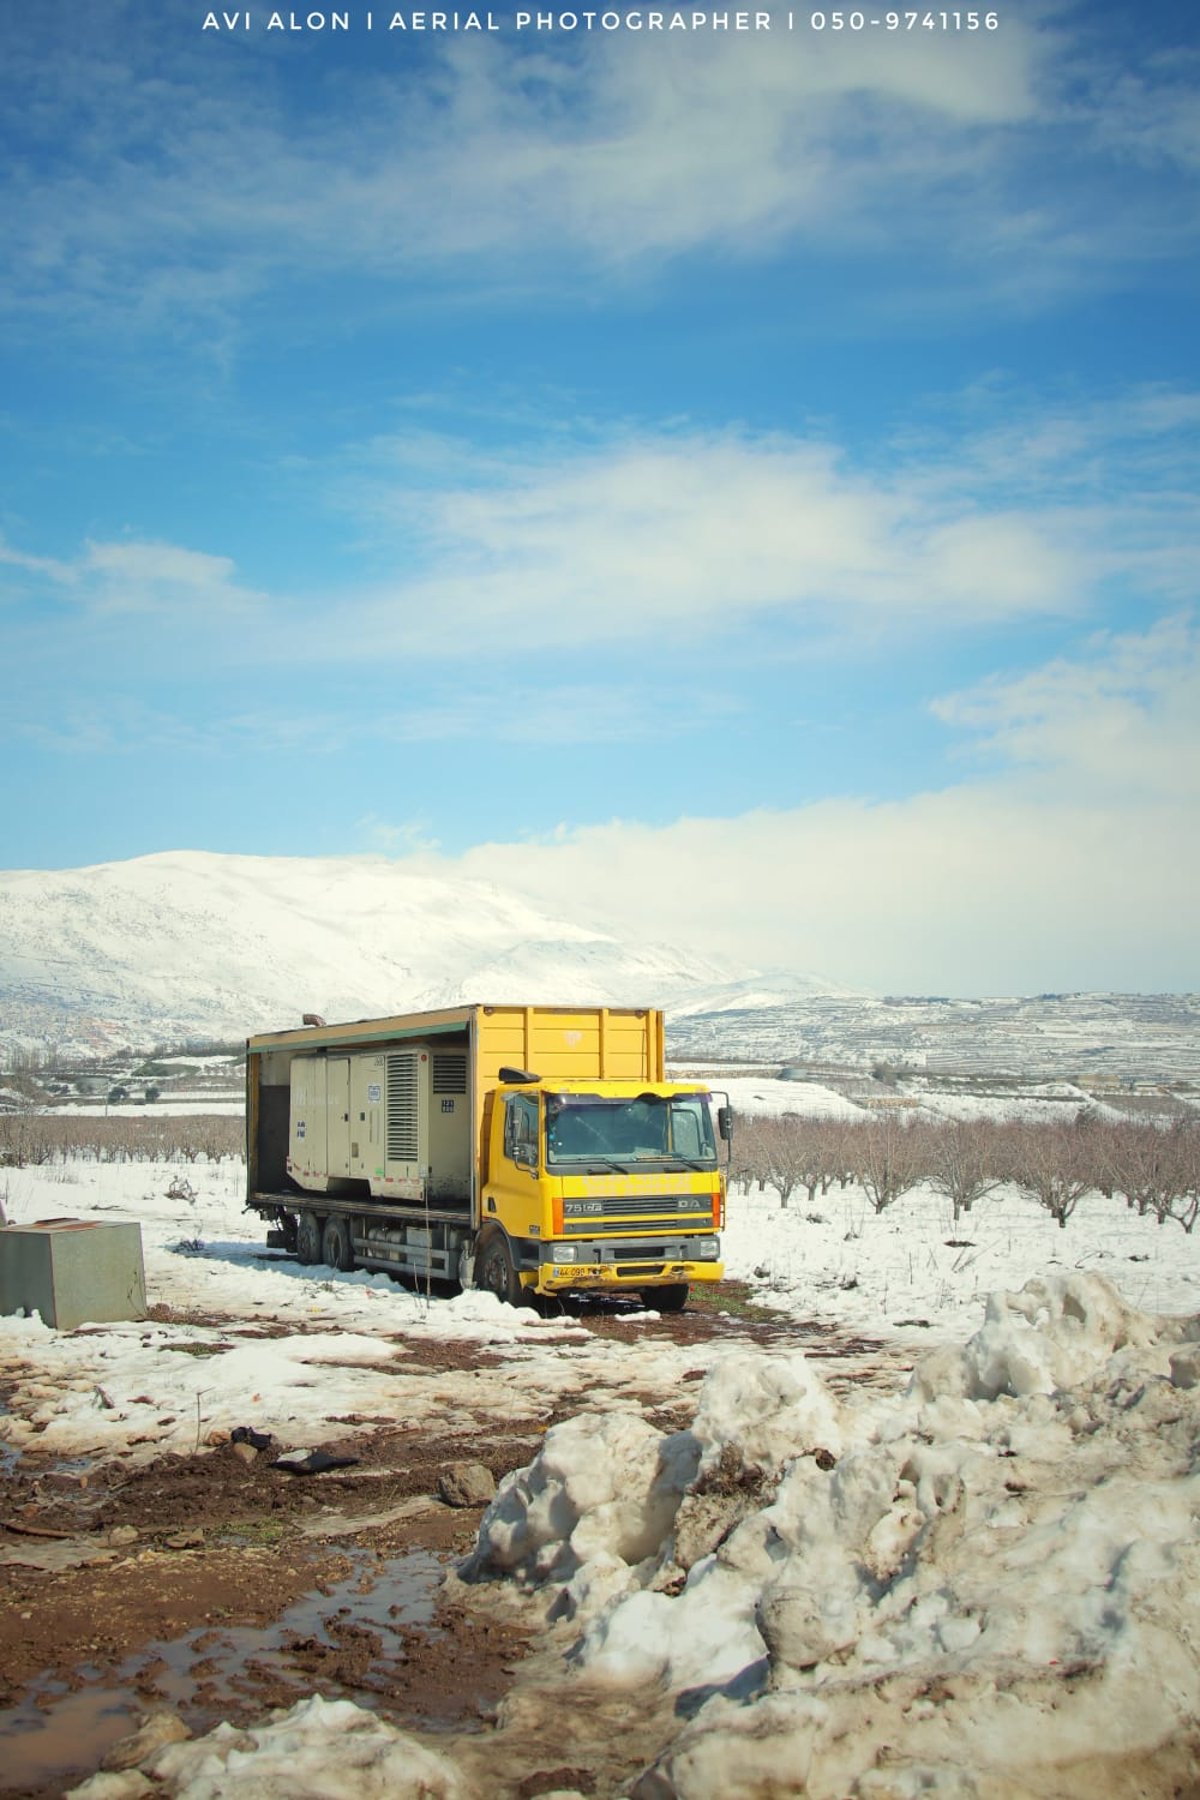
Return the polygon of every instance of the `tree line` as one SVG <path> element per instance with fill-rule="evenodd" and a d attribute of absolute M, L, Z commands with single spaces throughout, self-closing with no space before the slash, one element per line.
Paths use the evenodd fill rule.
<path fill-rule="evenodd" d="M 895 1109 L 866 1115 L 863 1120 L 739 1115 L 730 1168 L 732 1185 L 776 1188 L 785 1207 L 798 1192 L 806 1195 L 810 1208 L 833 1187 L 859 1186 L 877 1214 L 920 1184 L 949 1200 L 955 1222 L 982 1200 L 1011 1184 L 1037 1200 L 1063 1228 L 1085 1194 L 1092 1190 L 1122 1197 L 1133 1210 L 1162 1224 L 1171 1219 L 1191 1234 L 1200 1211 L 1200 1119 L 1179 1118 L 1169 1122 L 1109 1120 L 1086 1108 L 1070 1118 L 1047 1120 L 936 1120 Z"/>
<path fill-rule="evenodd" d="M 739 1115 L 729 1173 L 732 1186 L 776 1189 L 784 1206 L 803 1193 L 811 1209 L 833 1188 L 860 1187 L 877 1214 L 921 1184 L 948 1200 L 956 1223 L 977 1204 L 1010 1184 L 1036 1199 L 1063 1227 L 1089 1190 L 1122 1197 L 1133 1210 L 1162 1224 L 1171 1220 L 1191 1234 L 1200 1215 L 1200 1117 L 1161 1122 L 1107 1119 L 1091 1110 L 1048 1121 L 938 1120 L 896 1108 L 852 1118 Z M 185 1163 L 244 1155 L 244 1122 L 238 1114 L 214 1114 L 93 1117 L 61 1113 L 17 1112 L 0 1115 L 0 1167 L 36 1166 L 77 1157 L 106 1162 L 143 1161 Z"/>
<path fill-rule="evenodd" d="M 122 1115 L 106 1117 L 28 1111 L 0 1114 L 0 1167 L 39 1166 L 62 1160 L 82 1158 L 102 1162 L 179 1162 L 218 1161 L 226 1157 L 244 1155 L 244 1120 L 236 1114 L 173 1114 Z"/>

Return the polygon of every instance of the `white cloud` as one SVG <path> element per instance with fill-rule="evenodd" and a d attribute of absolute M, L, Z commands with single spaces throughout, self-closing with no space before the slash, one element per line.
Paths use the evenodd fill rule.
<path fill-rule="evenodd" d="M 1161 390 L 1133 396 L 1105 411 L 1053 411 L 1005 426 L 894 445 L 873 469 L 820 438 L 649 427 L 583 443 L 553 436 L 537 452 L 482 452 L 444 438 L 377 440 L 341 459 L 333 500 L 350 511 L 361 542 L 336 583 L 305 594 L 256 591 L 224 554 L 133 538 L 89 544 L 69 563 L 5 552 L 19 579 L 70 600 L 102 630 L 154 613 L 164 655 L 179 630 L 207 664 L 267 657 L 280 665 L 379 668 L 417 659 L 426 681 L 405 710 L 409 736 L 455 736 L 476 709 L 473 692 L 431 690 L 432 670 L 488 655 L 521 670 L 526 736 L 553 737 L 559 687 L 574 693 L 570 712 L 580 728 L 604 712 L 587 666 L 556 661 L 564 650 L 658 641 L 674 653 L 676 678 L 701 639 L 736 642 L 760 625 L 773 634 L 770 655 L 800 656 L 861 640 L 1079 615 L 1116 593 L 1175 607 L 1195 588 L 1200 540 L 1189 486 L 1194 395 Z M 596 735 L 569 725 L 557 707 L 565 736 Z"/>
<path fill-rule="evenodd" d="M 1192 621 L 1180 616 L 1159 621 L 1143 634 L 1098 635 L 1082 660 L 1061 659 L 1016 679 L 994 679 L 935 703 L 934 712 L 948 724 L 964 726 L 978 735 L 976 749 L 1010 764 L 1053 771 L 1069 767 L 1075 789 L 1093 796 L 1200 797 L 1200 640 Z"/>
<path fill-rule="evenodd" d="M 359 70 L 349 106 L 330 44 L 305 69 L 320 84 L 297 132 L 287 84 L 253 38 L 216 64 L 214 47 L 129 30 L 99 58 L 73 15 L 70 39 L 9 77 L 47 144 L 85 142 L 86 155 L 27 159 L 10 170 L 7 208 L 11 306 L 91 317 L 98 308 L 177 339 L 197 320 L 219 320 L 277 281 L 350 272 L 406 282 L 467 258 L 476 292 L 506 268 L 505 283 L 617 280 L 630 265 L 709 248 L 754 254 L 787 240 L 900 254 L 916 245 L 946 253 L 978 304 L 1022 305 L 1068 280 L 1102 280 L 1105 265 L 1174 251 L 1156 223 L 1155 189 L 1100 207 L 1085 180 L 1055 182 L 1036 208 L 1027 204 L 1028 157 L 1042 164 L 1045 126 L 1055 130 L 1056 173 L 1095 169 L 1111 71 L 1097 61 L 1079 98 L 1079 42 L 1039 20 L 1037 7 L 1007 8 L 998 33 L 790 33 L 756 37 L 617 35 L 558 42 L 431 40 L 418 77 Z M 1126 138 L 1146 139 L 1158 85 L 1149 69 L 1123 108 Z M 1182 130 L 1158 125 L 1159 165 Z"/>
<path fill-rule="evenodd" d="M 1059 513 L 1047 529 L 1035 510 L 940 494 L 922 471 L 902 469 L 886 477 L 857 472 L 829 445 L 730 434 L 646 435 L 546 462 L 530 461 L 475 481 L 468 466 L 462 484 L 376 495 L 370 526 L 380 544 L 395 541 L 410 568 L 414 541 L 421 572 L 355 601 L 356 630 L 348 637 L 314 634 L 322 654 L 337 657 L 349 643 L 371 643 L 384 655 L 415 651 L 440 658 L 517 645 L 548 647 L 639 639 L 664 628 L 682 633 L 684 642 L 766 616 L 824 631 L 884 630 L 898 623 L 964 624 L 1072 610 L 1084 598 L 1096 566 L 1094 544 Z"/>
<path fill-rule="evenodd" d="M 546 905 L 567 906 L 593 894 L 597 911 L 653 938 L 678 938 L 719 959 L 818 970 L 829 978 L 876 990 L 976 994 L 1089 988 L 1155 991 L 1195 986 L 1195 895 L 1200 884 L 1200 832 L 1196 831 L 1195 772 L 1200 766 L 1196 635 L 1177 622 L 1094 646 L 1080 666 L 1061 661 L 1025 681 L 982 689 L 944 709 L 960 722 L 991 728 L 994 748 L 1008 748 L 1020 765 L 994 777 L 887 803 L 837 799 L 791 810 L 758 810 L 732 818 L 692 817 L 658 828 L 622 818 L 528 843 L 481 845 L 454 861 L 461 872 L 525 889 Z M 1011 734 L 994 729 L 997 716 L 1015 721 Z M 1025 766 L 1036 746 L 1040 769 Z"/>
<path fill-rule="evenodd" d="M 106 614 L 183 612 L 211 616 L 214 612 L 246 615 L 255 609 L 258 598 L 237 583 L 232 559 L 166 543 L 129 541 L 125 542 L 89 542 L 77 567 L 72 572 L 72 585 L 90 608 Z"/>
<path fill-rule="evenodd" d="M 24 554 L 0 543 L 0 562 L 20 572 L 22 593 L 15 598 L 54 599 L 75 609 L 80 616 L 103 625 L 130 618 L 138 630 L 148 614 L 164 627 L 203 627 L 210 638 L 244 627 L 269 609 L 268 598 L 238 581 L 233 559 L 169 543 L 131 538 L 115 541 L 88 541 L 73 558 L 54 559 Z"/>
<path fill-rule="evenodd" d="M 0 565 L 20 571 L 27 575 L 33 575 L 55 581 L 69 580 L 71 575 L 70 567 L 54 559 L 30 555 L 16 550 L 0 538 Z"/>

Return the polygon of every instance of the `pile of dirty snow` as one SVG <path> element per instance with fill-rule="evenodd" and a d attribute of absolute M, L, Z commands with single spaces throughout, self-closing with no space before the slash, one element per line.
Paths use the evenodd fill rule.
<path fill-rule="evenodd" d="M 313 1737 L 299 1708 L 259 1734 L 228 1732 L 164 1752 L 147 1769 L 176 1800 L 233 1792 L 272 1793 L 282 1744 L 292 1759 L 292 1793 L 373 1794 L 386 1767 L 390 1794 L 487 1794 L 568 1719 L 572 1763 L 603 1754 L 615 1703 L 642 1768 L 604 1790 L 644 1800 L 756 1800 L 801 1791 L 814 1799 L 1168 1793 L 1185 1775 L 1200 1716 L 1200 1321 L 1155 1319 L 1131 1309 L 1101 1277 L 1072 1273 L 992 1295 L 981 1328 L 961 1347 L 942 1347 L 919 1364 L 905 1393 L 834 1399 L 804 1356 L 733 1349 L 707 1375 L 690 1429 L 664 1434 L 632 1412 L 578 1417 L 550 1429 L 533 1464 L 503 1481 L 463 1576 L 482 1604 L 507 1592 L 546 1621 L 545 1648 L 524 1667 L 495 1734 L 441 1745 L 442 1760 L 430 1766 L 414 1740 L 409 1768 L 379 1723 L 345 1706 Z"/>

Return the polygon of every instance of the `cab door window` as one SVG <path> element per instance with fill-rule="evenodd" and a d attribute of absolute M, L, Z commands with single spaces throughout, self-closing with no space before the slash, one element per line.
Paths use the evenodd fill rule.
<path fill-rule="evenodd" d="M 514 1162 L 523 1167 L 536 1168 L 538 1161 L 538 1106 L 536 1100 L 524 1095 L 514 1095 L 507 1098 L 506 1107 L 504 1144 L 505 1154 Z"/>

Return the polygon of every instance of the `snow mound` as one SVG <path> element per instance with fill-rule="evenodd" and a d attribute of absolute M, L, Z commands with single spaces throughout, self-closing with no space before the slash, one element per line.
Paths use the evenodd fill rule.
<path fill-rule="evenodd" d="M 692 1430 L 667 1436 L 634 1416 L 575 1420 L 552 1431 L 531 1467 L 508 1479 L 483 1522 L 468 1576 L 509 1572 L 546 1598 L 549 1619 L 569 1622 L 569 1697 L 550 1691 L 546 1706 L 585 1705 L 579 1687 L 657 1694 L 677 1719 L 671 1741 L 632 1790 L 638 1800 L 763 1800 L 780 1792 L 885 1797 L 1019 1794 L 1036 1768 L 1087 1769 L 1106 1758 L 1165 1755 L 1200 1719 L 1200 1550 L 1193 1523 L 1200 1500 L 1200 1395 L 1193 1329 L 1135 1314 L 1100 1277 L 1073 1275 L 1041 1279 L 990 1300 L 982 1329 L 963 1347 L 926 1358 L 906 1393 L 837 1406 L 801 1357 L 739 1351 L 707 1377 Z M 1078 1773 L 1038 1793 L 1081 1792 Z"/>
<path fill-rule="evenodd" d="M 1088 1272 L 1030 1281 L 1018 1294 L 999 1291 L 988 1297 L 984 1327 L 960 1350 L 950 1350 L 924 1359 L 914 1376 L 917 1390 L 930 1400 L 947 1393 L 988 1400 L 1007 1395 L 1049 1394 L 1076 1384 L 1103 1367 L 1120 1349 L 1144 1349 L 1154 1341 L 1153 1323 L 1125 1303 L 1107 1280 Z"/>
<path fill-rule="evenodd" d="M 461 1800 L 468 1791 L 450 1761 L 347 1700 L 330 1702 L 313 1695 L 263 1726 L 238 1731 L 226 1723 L 201 1740 L 171 1746 L 151 1763 L 151 1775 L 168 1784 L 175 1800 L 327 1800 L 334 1794 L 341 1800 Z"/>
<path fill-rule="evenodd" d="M 1064 1800 L 1085 1793 L 1156 1797 L 1190 1790 L 1200 1717 L 1200 1324 L 1135 1313 L 1100 1277 L 1069 1274 L 991 1296 L 981 1328 L 964 1346 L 927 1356 L 904 1391 L 832 1397 L 801 1355 L 737 1349 L 710 1369 L 690 1429 L 666 1434 L 634 1412 L 580 1416 L 551 1429 L 530 1466 L 508 1477 L 485 1515 L 464 1579 L 499 1582 L 545 1621 L 544 1648 L 527 1662 L 487 1744 L 466 1736 L 435 1754 L 354 1707 L 310 1700 L 255 1731 L 219 1731 L 158 1755 L 148 1771 L 173 1800 L 245 1795 L 445 1796 L 497 1791 L 498 1772 L 570 1730 L 573 1766 L 609 1753 L 614 1719 L 642 1772 L 619 1788 L 633 1800 L 772 1800 L 783 1794 L 857 1800 Z"/>

